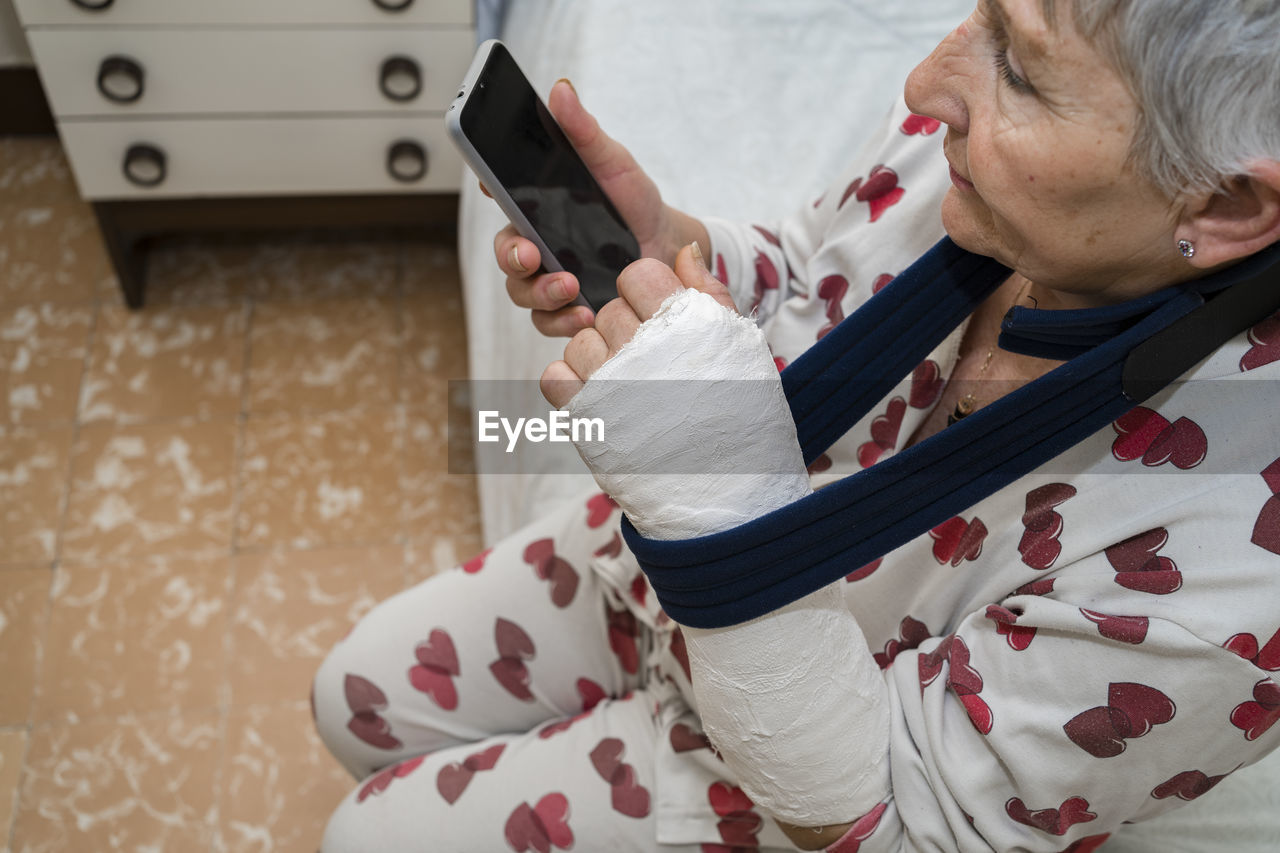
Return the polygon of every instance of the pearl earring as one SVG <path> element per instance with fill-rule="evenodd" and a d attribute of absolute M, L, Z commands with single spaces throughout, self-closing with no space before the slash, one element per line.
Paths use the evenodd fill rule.
<path fill-rule="evenodd" d="M 1181 255 L 1185 258 L 1189 259 L 1194 257 L 1196 252 L 1194 244 L 1187 240 L 1179 240 L 1177 243 L 1177 247 Z"/>

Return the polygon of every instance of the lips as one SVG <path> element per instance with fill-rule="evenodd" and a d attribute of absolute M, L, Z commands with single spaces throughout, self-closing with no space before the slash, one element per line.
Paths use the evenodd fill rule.
<path fill-rule="evenodd" d="M 973 183 L 961 176 L 954 166 L 949 165 L 950 175 L 953 184 L 963 190 L 972 190 L 975 188 Z"/>

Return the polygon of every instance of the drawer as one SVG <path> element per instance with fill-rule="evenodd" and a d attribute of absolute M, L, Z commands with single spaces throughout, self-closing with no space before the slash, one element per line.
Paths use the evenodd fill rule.
<path fill-rule="evenodd" d="M 457 192 L 461 181 L 463 163 L 448 139 L 443 119 L 434 114 L 375 117 L 209 120 L 61 121 L 60 133 L 83 197 L 91 200 L 203 196 L 308 194 Z M 153 187 L 139 187 L 124 177 L 125 153 L 140 143 L 164 152 L 165 178 Z M 427 154 L 427 170 L 422 178 L 404 183 L 388 173 L 388 154 L 398 140 L 414 140 Z M 136 174 L 147 175 L 148 160 L 144 156 L 135 162 Z"/>
<path fill-rule="evenodd" d="M 14 0 L 23 26 L 64 25 L 122 25 L 283 24 L 290 25 L 323 24 L 345 25 L 388 24 L 447 24 L 468 25 L 472 24 L 472 0 L 411 0 L 399 10 L 387 10 L 372 0 L 83 0 L 87 6 L 109 4 L 100 9 L 88 9 L 73 0 Z M 405 0 L 381 0 L 388 6 L 400 6 Z"/>
<path fill-rule="evenodd" d="M 444 110 L 453 99 L 475 48 L 471 31 L 463 29 L 403 28 L 388 30 L 111 29 L 57 29 L 28 31 L 29 41 L 53 110 L 57 117 L 283 113 L 325 113 L 402 110 Z M 140 67 L 143 80 L 142 95 L 129 103 L 113 102 L 99 90 L 99 77 L 104 59 L 125 56 Z M 421 91 L 409 100 L 395 101 L 381 92 L 383 64 L 394 55 L 409 58 L 417 71 L 397 72 L 393 82 L 402 93 L 416 76 Z"/>

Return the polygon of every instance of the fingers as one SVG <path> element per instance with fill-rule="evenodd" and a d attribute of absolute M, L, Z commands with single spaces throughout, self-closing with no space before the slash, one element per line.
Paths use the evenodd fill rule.
<path fill-rule="evenodd" d="M 560 79 L 552 88 L 548 98 L 548 107 L 588 168 L 597 178 L 606 181 L 611 176 L 631 171 L 642 172 L 628 150 L 606 134 L 593 116 L 583 107 L 573 86 L 567 79 Z"/>
<path fill-rule="evenodd" d="M 572 305 L 553 311 L 531 310 L 531 320 L 536 330 L 546 337 L 572 337 L 579 332 L 592 327 L 595 321 L 595 315 L 589 308 L 579 305 Z"/>
<path fill-rule="evenodd" d="M 508 224 L 494 236 L 494 253 L 500 269 L 509 277 L 526 278 L 533 274 L 542 264 L 538 248 L 530 241 L 520 236 L 513 225 Z"/>
<path fill-rule="evenodd" d="M 562 409 L 583 386 L 585 382 L 563 361 L 557 361 L 549 365 L 545 370 L 540 380 L 540 389 L 545 399 L 557 409 Z"/>
<path fill-rule="evenodd" d="M 629 265 L 620 275 L 617 282 L 619 295 L 631 306 L 636 316 L 641 320 L 648 320 L 669 296 L 684 289 L 684 285 L 673 270 L 659 261 L 651 259 L 642 259 Z M 601 311 L 602 316 L 609 306 Z"/>
<path fill-rule="evenodd" d="M 730 295 L 729 288 L 711 273 L 703 256 L 699 243 L 694 242 L 680 250 L 675 260 L 674 271 L 684 286 L 698 290 L 711 296 L 719 303 L 737 313 L 737 308 Z"/>

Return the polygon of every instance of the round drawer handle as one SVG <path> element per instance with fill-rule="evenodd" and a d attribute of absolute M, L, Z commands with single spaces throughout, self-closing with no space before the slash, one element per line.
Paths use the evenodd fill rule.
<path fill-rule="evenodd" d="M 83 9 L 90 11 L 103 11 L 113 5 L 114 0 L 70 0 L 73 4 Z"/>
<path fill-rule="evenodd" d="M 372 0 L 375 6 L 389 12 L 397 12 L 405 10 L 412 5 L 413 0 Z M 108 4 L 112 0 L 107 0 Z"/>
<path fill-rule="evenodd" d="M 102 96 L 111 101 L 121 104 L 133 103 L 139 100 L 144 93 L 145 73 L 143 67 L 136 61 L 128 57 L 116 55 L 107 57 L 101 62 L 97 79 L 97 87 Z"/>
<path fill-rule="evenodd" d="M 411 140 L 398 140 L 389 147 L 386 164 L 388 173 L 395 180 L 402 183 L 413 183 L 422 179 L 428 171 L 428 157 L 426 149 L 418 142 Z"/>
<path fill-rule="evenodd" d="M 379 87 L 383 95 L 390 100 L 398 102 L 406 102 L 414 100 L 422 91 L 422 72 L 417 62 L 410 57 L 397 55 L 387 58 L 381 65 L 379 77 Z"/>
<path fill-rule="evenodd" d="M 165 180 L 167 173 L 167 158 L 163 151 L 151 144 L 140 143 L 129 146 L 123 159 L 123 172 L 126 179 L 136 186 L 149 188 L 157 186 Z"/>

